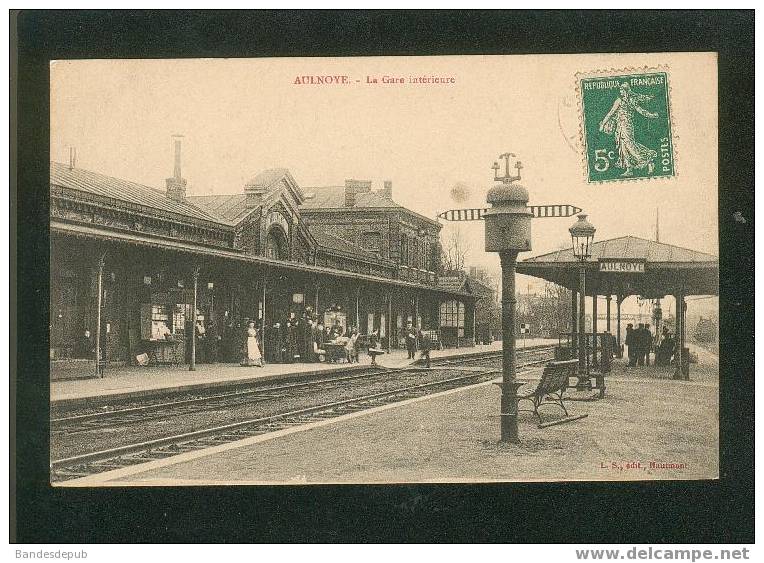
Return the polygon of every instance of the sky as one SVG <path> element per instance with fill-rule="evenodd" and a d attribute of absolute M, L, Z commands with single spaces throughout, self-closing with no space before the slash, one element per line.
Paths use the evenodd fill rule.
<path fill-rule="evenodd" d="M 376 189 L 391 179 L 395 201 L 430 218 L 450 208 L 485 207 L 485 193 L 494 184 L 491 166 L 501 153 L 514 152 L 524 165 L 521 183 L 529 190 L 531 205 L 568 203 L 583 208 L 596 228 L 597 241 L 625 235 L 654 238 L 656 209 L 660 210 L 660 241 L 718 255 L 717 190 L 717 108 L 716 56 L 709 53 L 630 54 L 439 57 L 402 57 L 52 61 L 51 66 L 51 160 L 67 163 L 70 146 L 76 147 L 78 167 L 164 189 L 164 179 L 173 174 L 172 134 L 183 134 L 183 171 L 190 195 L 241 193 L 245 182 L 266 168 L 287 167 L 301 186 L 340 185 L 348 178 L 372 180 Z M 580 111 L 575 87 L 577 74 L 646 67 L 668 71 L 677 175 L 670 179 L 588 184 L 585 177 Z M 533 250 L 519 259 L 569 246 L 568 228 L 576 218 L 533 220 Z M 467 263 L 498 272 L 498 256 L 483 252 L 483 223 L 460 223 L 459 229 L 469 248 Z M 294 84 L 302 76 L 346 76 L 347 84 Z M 423 76 L 454 78 L 449 84 L 411 84 L 408 78 Z M 517 287 L 539 287 L 539 281 L 519 278 Z M 383 84 L 383 76 L 403 78 L 405 83 Z M 456 184 L 464 185 L 457 202 L 452 195 Z M 444 226 L 444 237 L 454 224 Z"/>

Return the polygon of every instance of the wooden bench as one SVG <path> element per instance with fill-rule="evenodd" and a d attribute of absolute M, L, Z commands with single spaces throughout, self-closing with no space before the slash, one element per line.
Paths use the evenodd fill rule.
<path fill-rule="evenodd" d="M 569 384 L 569 379 L 577 374 L 578 359 L 561 361 L 553 361 L 546 364 L 542 373 L 542 377 L 533 391 L 526 394 L 518 394 L 518 401 L 528 401 L 532 403 L 534 409 L 517 409 L 535 413 L 539 420 L 539 427 L 543 427 L 579 419 L 589 415 L 570 416 L 564 403 L 563 395 Z M 546 404 L 553 404 L 559 406 L 565 414 L 566 418 L 547 423 L 542 425 L 539 407 Z"/>

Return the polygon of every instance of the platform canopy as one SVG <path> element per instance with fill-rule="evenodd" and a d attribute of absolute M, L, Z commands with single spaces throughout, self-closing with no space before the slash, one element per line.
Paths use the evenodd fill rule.
<path fill-rule="evenodd" d="M 618 295 L 623 297 L 638 295 L 648 298 L 661 298 L 667 295 L 677 295 L 680 291 L 685 295 L 718 295 L 719 264 L 718 257 L 708 254 L 672 245 L 631 236 L 626 236 L 593 243 L 592 256 L 587 260 L 586 295 Z M 517 263 L 517 273 L 541 278 L 573 290 L 578 290 L 580 261 L 574 258 L 572 247 L 542 255 L 528 258 Z"/>

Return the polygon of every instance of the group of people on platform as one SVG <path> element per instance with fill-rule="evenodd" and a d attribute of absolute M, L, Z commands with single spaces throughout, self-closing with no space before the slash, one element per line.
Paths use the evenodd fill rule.
<path fill-rule="evenodd" d="M 359 354 L 359 331 L 352 327 L 346 328 L 337 320 L 330 326 L 324 326 L 323 321 L 313 315 L 309 307 L 300 314 L 292 312 L 280 320 L 267 324 L 264 331 L 262 321 L 248 320 L 243 343 L 240 348 L 241 366 L 262 366 L 264 362 L 277 363 L 285 363 L 331 361 L 343 360 L 347 362 L 357 362 Z M 377 335 L 371 334 L 369 340 L 373 340 Z"/>
<path fill-rule="evenodd" d="M 626 328 L 625 344 L 628 348 L 629 366 L 650 366 L 650 354 L 654 349 L 655 353 L 655 365 L 670 365 L 675 351 L 676 342 L 667 327 L 663 327 L 662 335 L 657 345 L 650 329 L 650 324 L 640 323 L 636 329 L 633 324 L 629 323 Z"/>
<path fill-rule="evenodd" d="M 343 361 L 349 363 L 358 362 L 362 346 L 374 362 L 374 357 L 382 353 L 379 330 L 375 329 L 361 340 L 357 327 L 346 327 L 335 317 L 331 326 L 325 325 L 323 320 L 308 306 L 300 313 L 292 311 L 277 321 L 267 323 L 263 331 L 263 321 L 246 318 L 239 320 L 229 319 L 227 315 L 220 332 L 211 320 L 206 323 L 199 321 L 196 325 L 196 359 L 197 363 L 237 362 L 242 366 L 252 366 L 261 367 L 266 363 L 331 362 Z M 409 321 L 399 335 L 405 343 L 409 359 L 414 359 L 417 351 L 421 349 L 423 358 L 429 362 L 430 340 L 423 337 L 421 332 Z"/>

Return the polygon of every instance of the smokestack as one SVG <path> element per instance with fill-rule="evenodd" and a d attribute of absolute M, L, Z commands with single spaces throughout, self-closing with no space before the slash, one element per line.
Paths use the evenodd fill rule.
<path fill-rule="evenodd" d="M 76 166 L 76 147 L 70 147 L 69 152 L 69 169 L 71 170 L 75 168 Z"/>
<path fill-rule="evenodd" d="M 390 199 L 392 199 L 393 194 L 392 189 L 392 181 L 388 180 L 384 181 L 384 188 L 378 192 L 380 193 L 379 194 L 384 197 Z"/>
<path fill-rule="evenodd" d="M 166 193 L 167 197 L 175 201 L 184 202 L 186 198 L 186 189 L 187 181 L 182 178 L 181 167 L 181 143 L 182 135 L 173 135 L 174 143 L 174 176 L 166 179 Z"/>
<path fill-rule="evenodd" d="M 182 179 L 181 168 L 181 140 L 177 135 L 174 142 L 175 155 L 174 160 L 174 179 Z"/>

